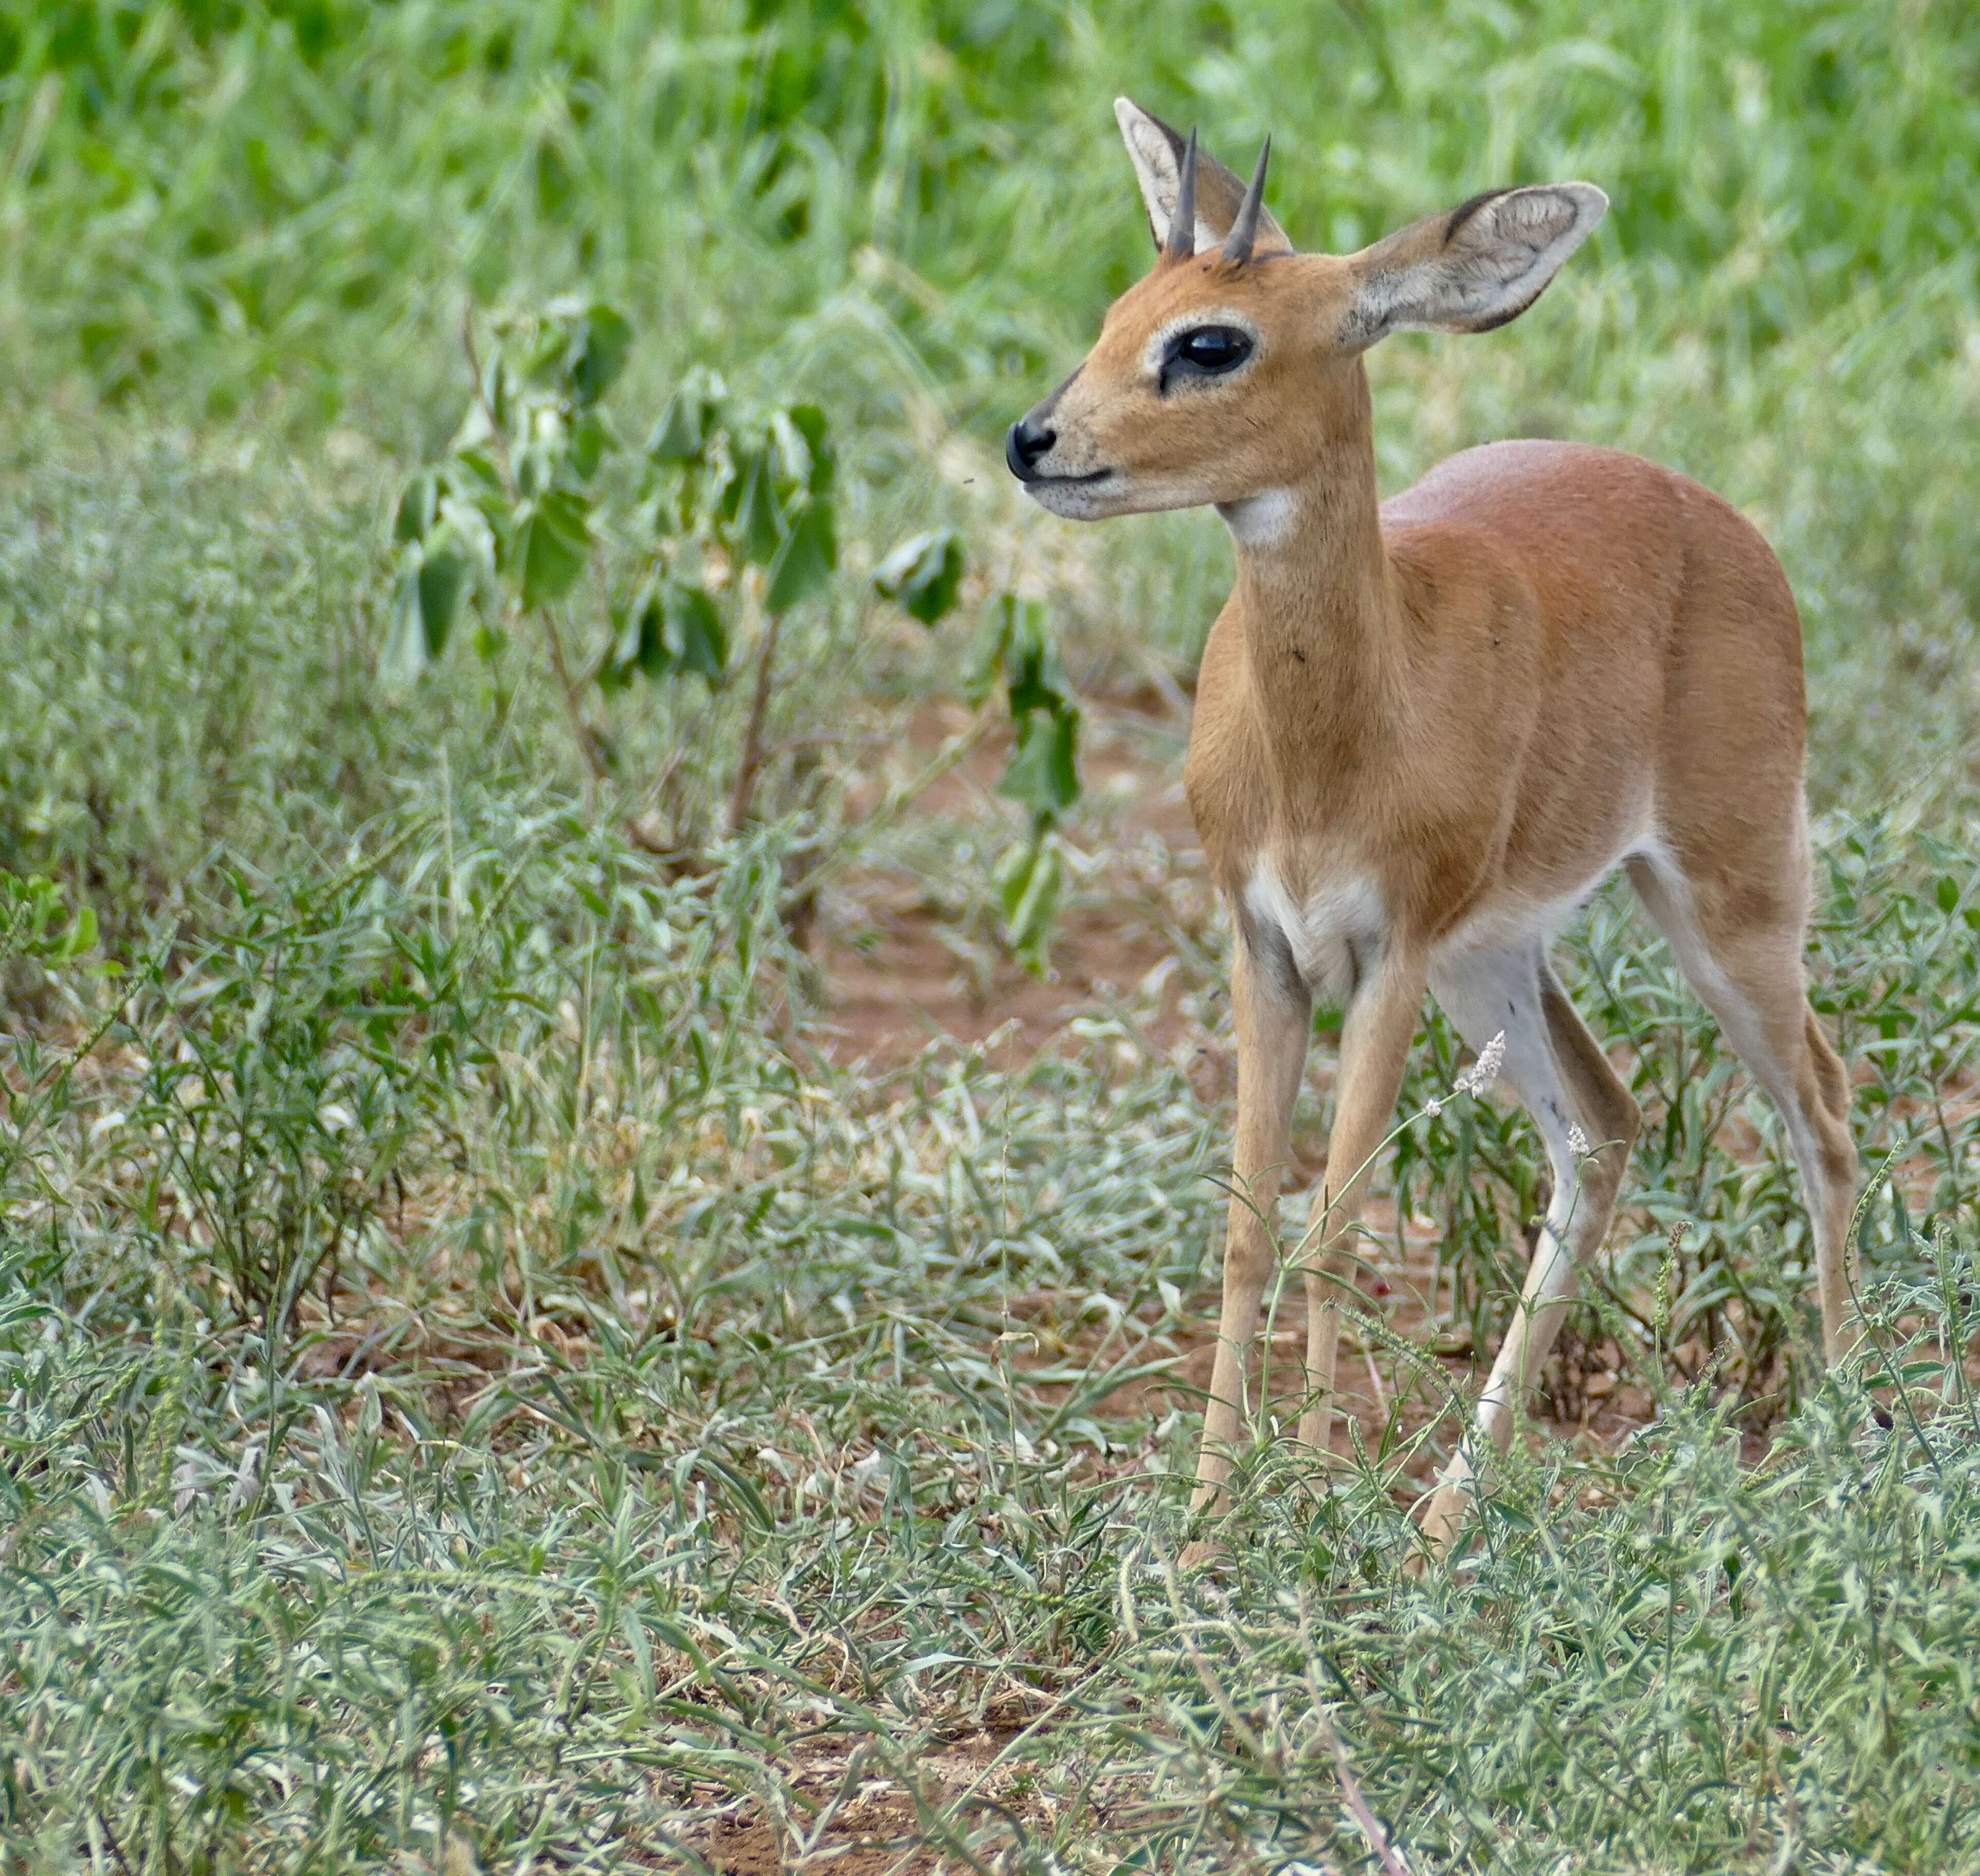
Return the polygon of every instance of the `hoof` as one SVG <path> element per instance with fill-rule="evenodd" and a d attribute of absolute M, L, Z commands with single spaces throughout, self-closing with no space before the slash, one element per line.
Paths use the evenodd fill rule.
<path fill-rule="evenodd" d="M 1203 1538 L 1192 1542 L 1184 1548 L 1179 1560 L 1179 1568 L 1186 1574 L 1212 1567 L 1221 1559 L 1224 1548 L 1220 1541 L 1211 1538 Z"/>
<path fill-rule="evenodd" d="M 1408 1566 L 1411 1574 L 1418 1575 L 1430 1561 L 1442 1562 L 1447 1558 L 1463 1528 L 1470 1505 L 1470 1494 L 1464 1487 L 1447 1485 L 1439 1487 L 1430 1501 L 1420 1528 L 1425 1546 L 1413 1557 Z"/>

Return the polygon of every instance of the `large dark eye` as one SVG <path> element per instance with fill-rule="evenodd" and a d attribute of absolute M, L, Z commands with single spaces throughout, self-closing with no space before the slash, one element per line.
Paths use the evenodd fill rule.
<path fill-rule="evenodd" d="M 1242 331 L 1227 326 L 1204 326 L 1184 332 L 1171 342 L 1161 376 L 1164 388 L 1174 375 L 1213 375 L 1228 372 L 1244 361 L 1253 349 L 1253 340 Z"/>

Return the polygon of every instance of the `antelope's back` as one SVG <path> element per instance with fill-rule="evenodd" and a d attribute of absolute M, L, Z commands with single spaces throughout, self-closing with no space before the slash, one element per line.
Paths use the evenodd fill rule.
<path fill-rule="evenodd" d="M 1597 709 L 1610 701 L 1630 717 L 1647 705 L 1668 757 L 1689 760 L 1701 740 L 1717 738 L 1729 750 L 1766 751 L 1771 767 L 1790 757 L 1798 779 L 1806 716 L 1800 626 L 1793 597 L 1777 558 L 1759 531 L 1723 498 L 1677 471 L 1623 452 L 1557 441 L 1507 441 L 1455 454 L 1382 506 L 1384 533 L 1400 558 L 1410 558 L 1412 540 L 1459 529 L 1519 579 L 1533 597 L 1540 680 L 1546 690 Z"/>

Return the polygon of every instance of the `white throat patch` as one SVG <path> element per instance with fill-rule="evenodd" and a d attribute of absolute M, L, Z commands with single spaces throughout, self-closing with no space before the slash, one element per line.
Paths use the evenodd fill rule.
<path fill-rule="evenodd" d="M 1272 487 L 1234 502 L 1218 504 L 1218 511 L 1237 544 L 1248 547 L 1268 547 L 1282 545 L 1294 534 L 1298 521 L 1299 505 L 1291 489 Z"/>

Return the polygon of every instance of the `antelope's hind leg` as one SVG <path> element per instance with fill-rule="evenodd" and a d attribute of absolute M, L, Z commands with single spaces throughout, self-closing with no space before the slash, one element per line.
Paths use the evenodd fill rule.
<path fill-rule="evenodd" d="M 1727 1042 L 1761 1083 L 1782 1114 L 1814 1228 L 1825 1357 L 1832 1364 L 1847 1354 L 1854 1340 L 1850 1242 L 1859 1165 L 1849 1121 L 1850 1089 L 1844 1066 L 1807 999 L 1803 960 L 1806 892 L 1758 893 L 1750 876 L 1739 893 L 1716 893 L 1687 879 L 1673 858 L 1663 855 L 1631 860 L 1631 880 L 1695 991 L 1715 1017 Z M 1787 876 L 1799 885 L 1808 878 L 1805 853 Z"/>
<path fill-rule="evenodd" d="M 1431 970 L 1431 989 L 1447 1015 L 1474 1049 L 1504 1033 L 1503 1078 L 1535 1119 L 1552 1171 L 1553 1190 L 1521 1294 L 1466 1439 L 1442 1475 L 1424 1518 L 1424 1534 L 1440 1555 L 1463 1526 L 1485 1446 L 1507 1449 L 1516 1417 L 1564 1317 L 1579 1269 L 1601 1249 L 1640 1121 L 1638 1106 L 1561 989 L 1540 943 L 1440 960 Z M 1577 1127 L 1587 1145 L 1583 1153 L 1570 1135 Z"/>

